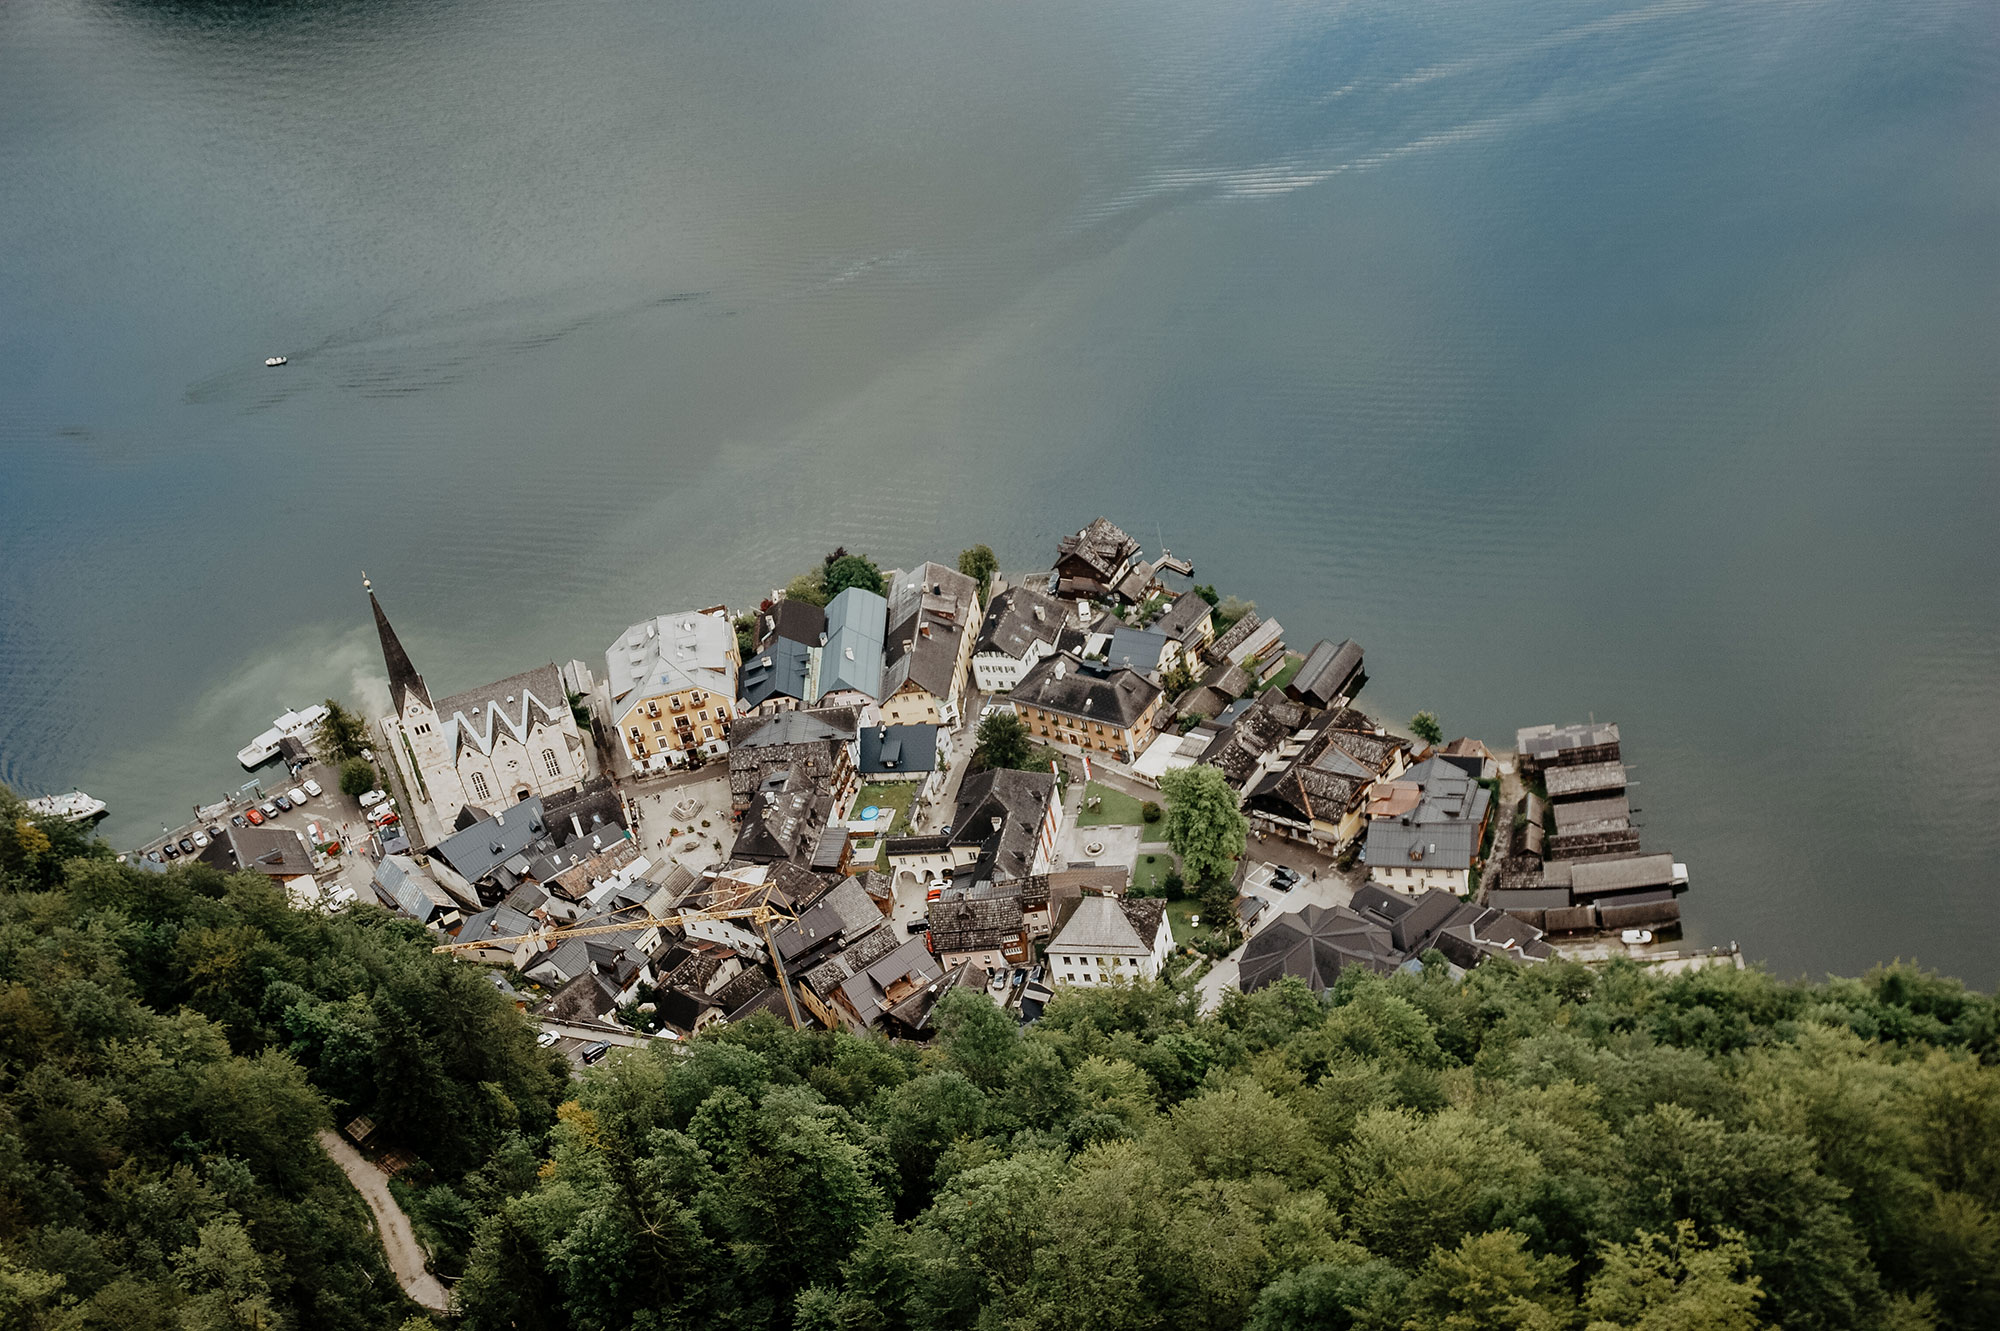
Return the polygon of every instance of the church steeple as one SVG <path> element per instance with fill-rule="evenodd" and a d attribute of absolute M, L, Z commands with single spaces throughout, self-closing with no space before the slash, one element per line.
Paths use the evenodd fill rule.
<path fill-rule="evenodd" d="M 404 711 L 406 698 L 413 693 L 427 709 L 433 705 L 423 678 L 416 670 L 375 595 L 370 581 L 364 571 L 363 582 L 369 596 L 388 674 L 392 706 L 399 715 Z"/>

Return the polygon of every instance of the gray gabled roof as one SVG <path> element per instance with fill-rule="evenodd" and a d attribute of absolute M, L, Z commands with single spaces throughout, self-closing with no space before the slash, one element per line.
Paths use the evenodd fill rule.
<path fill-rule="evenodd" d="M 736 690 L 735 631 L 725 614 L 688 611 L 660 616 L 630 626 L 606 651 L 607 687 L 613 702 L 690 689 L 702 689 L 730 697 Z"/>
<path fill-rule="evenodd" d="M 1289 693 L 1315 706 L 1332 707 L 1340 698 L 1351 697 L 1356 690 L 1355 680 L 1362 675 L 1363 653 L 1359 645 L 1348 638 L 1337 645 L 1325 640 L 1318 642 L 1307 655 L 1288 687 Z"/>
<path fill-rule="evenodd" d="M 1182 595 L 1150 626 L 1153 631 L 1185 644 L 1191 641 L 1205 622 L 1212 622 L 1212 610 L 1207 601 L 1197 594 L 1190 592 Z"/>
<path fill-rule="evenodd" d="M 883 727 L 864 727 L 859 738 L 859 770 L 865 774 L 927 773 L 935 769 L 937 762 L 937 726 L 928 724 L 908 724 Z"/>
<path fill-rule="evenodd" d="M 438 700 L 435 708 L 440 724 L 452 732 L 454 746 L 467 745 L 489 755 L 498 733 L 504 729 L 525 744 L 530 729 L 538 722 L 554 726 L 574 725 L 560 671 L 552 662 L 531 670 Z"/>
<path fill-rule="evenodd" d="M 1119 625 L 1113 631 L 1105 652 L 1105 659 L 1110 665 L 1130 668 L 1142 674 L 1149 675 L 1160 668 L 1161 659 L 1171 640 L 1161 633 Z"/>
<path fill-rule="evenodd" d="M 811 657 L 815 647 L 789 638 L 777 637 L 767 641 L 757 653 L 743 663 L 739 676 L 739 695 L 745 710 L 754 708 L 774 697 L 792 698 L 803 702 L 808 701 Z"/>
<path fill-rule="evenodd" d="M 996 654 L 1020 661 L 1037 642 L 1054 644 L 1064 627 L 1076 627 L 1075 616 L 1067 603 L 1031 587 L 1016 587 L 998 594 L 990 601 L 974 650 L 976 655 Z"/>
<path fill-rule="evenodd" d="M 440 840 L 430 851 L 469 882 L 477 882 L 511 859 L 522 854 L 546 832 L 542 798 L 536 795 Z"/>
<path fill-rule="evenodd" d="M 840 690 L 852 690 L 876 699 L 882 684 L 888 602 L 881 596 L 854 586 L 843 590 L 827 607 L 827 641 L 820 655 L 816 697 Z"/>
<path fill-rule="evenodd" d="M 1016 704 L 1027 704 L 1079 718 L 1128 728 L 1137 723 L 1161 691 L 1142 674 L 1129 668 L 1087 663 L 1067 653 L 1058 653 L 1040 660 L 1023 678 L 1011 695 Z"/>
<path fill-rule="evenodd" d="M 1490 803 L 1490 792 L 1450 762 L 1434 757 L 1410 769 L 1397 779 L 1393 786 L 1417 786 L 1421 792 L 1416 806 L 1404 815 L 1371 818 L 1366 834 L 1367 862 L 1375 868 L 1404 867 L 1452 870 L 1468 869 L 1477 851 L 1480 834 Z"/>
<path fill-rule="evenodd" d="M 1122 902 L 1107 896 L 1085 895 L 1060 930 L 1047 945 L 1050 952 L 1070 951 L 1085 954 L 1110 952 L 1131 955 L 1145 955 L 1152 953 L 1155 937 L 1142 937 L 1135 922 L 1121 906 Z"/>

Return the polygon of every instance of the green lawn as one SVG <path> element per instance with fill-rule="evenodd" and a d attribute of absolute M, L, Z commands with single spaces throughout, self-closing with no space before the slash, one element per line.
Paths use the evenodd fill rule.
<path fill-rule="evenodd" d="M 1270 682 L 1260 687 L 1259 692 L 1271 689 L 1282 689 L 1293 680 L 1303 663 L 1304 657 L 1297 653 L 1288 653 L 1286 663 Z"/>
<path fill-rule="evenodd" d="M 1090 782 L 1084 792 L 1084 806 L 1079 813 L 1076 824 L 1082 827 L 1115 825 L 1140 827 L 1142 831 L 1142 842 L 1161 842 L 1165 841 L 1164 820 L 1150 824 L 1144 822 L 1142 811 L 1143 801 L 1096 782 Z M 1097 809 L 1087 807 L 1093 798 L 1101 801 Z"/>
<path fill-rule="evenodd" d="M 916 782 L 887 782 L 864 785 L 857 794 L 847 816 L 851 819 L 858 816 L 860 810 L 872 805 L 882 808 L 894 808 L 898 813 L 887 835 L 904 835 L 910 830 L 910 812 L 918 787 Z"/>
<path fill-rule="evenodd" d="M 1183 946 L 1210 936 L 1210 931 L 1204 926 L 1191 925 L 1191 919 L 1200 913 L 1199 903 L 1191 898 L 1168 903 L 1167 912 L 1175 946 Z"/>
<path fill-rule="evenodd" d="M 1137 895 L 1151 895 L 1163 882 L 1166 876 L 1174 867 L 1174 857 L 1168 853 L 1140 855 L 1134 865 L 1132 872 L 1132 888 Z"/>

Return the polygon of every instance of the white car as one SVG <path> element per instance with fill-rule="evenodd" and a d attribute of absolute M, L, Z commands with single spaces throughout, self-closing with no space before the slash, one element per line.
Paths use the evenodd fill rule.
<path fill-rule="evenodd" d="M 1639 945 L 1652 943 L 1654 935 L 1650 930 L 1640 929 L 1628 929 L 1621 932 L 1621 940 L 1624 944 L 1633 945 Z"/>
<path fill-rule="evenodd" d="M 296 787 L 287 792 L 288 797 L 296 806 L 301 806 L 306 802 L 307 796 L 306 792 L 301 788 Z"/>
<path fill-rule="evenodd" d="M 385 791 L 378 789 L 366 792 L 359 797 L 359 805 L 364 809 L 368 809 L 382 802 L 388 798 Z"/>
<path fill-rule="evenodd" d="M 537 1035 L 537 1044 L 542 1048 L 548 1048 L 556 1044 L 560 1037 L 556 1032 L 542 1031 Z"/>
<path fill-rule="evenodd" d="M 303 783 L 303 788 L 307 794 L 313 797 L 319 797 L 323 792 L 322 787 L 313 779 L 308 778 Z"/>
<path fill-rule="evenodd" d="M 317 822 L 309 822 L 306 830 L 309 841 L 315 848 L 326 843 L 331 839 L 326 836 Z"/>

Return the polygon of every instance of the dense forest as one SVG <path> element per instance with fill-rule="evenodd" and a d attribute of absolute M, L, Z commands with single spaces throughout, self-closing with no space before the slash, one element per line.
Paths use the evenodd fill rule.
<path fill-rule="evenodd" d="M 1749 1328 L 1993 1328 L 2000 1319 L 2000 1006 L 1908 966 L 1815 985 L 1722 969 L 1663 979 L 1631 967 L 1487 966 L 1456 983 L 1439 967 L 1386 979 L 1351 974 L 1325 999 L 1286 983 L 1201 1014 L 1188 993 L 1158 985 L 1064 993 L 1025 1031 L 976 993 L 951 995 L 930 1048 L 784 1029 L 766 1017 L 613 1060 L 570 1083 L 478 969 L 433 958 L 422 930 L 368 907 L 327 919 L 293 913 L 261 881 L 191 869 L 147 875 L 106 860 L 74 833 L 33 823 L 0 800 L 0 1327 L 395 1327 L 410 1315 L 374 1247 L 363 1211 L 313 1141 L 322 1126 L 365 1112 L 416 1162 L 405 1196 L 470 1328 L 676 1328 L 1368 1328 L 1372 1331 L 1745 1331 Z"/>
<path fill-rule="evenodd" d="M 418 1176 L 492 1204 L 529 1186 L 566 1083 L 561 1067 L 535 1046 L 532 1028 L 477 970 L 432 955 L 423 929 L 372 908 L 329 918 L 295 912 L 262 875 L 225 876 L 199 864 L 153 875 L 120 864 L 78 827 L 26 817 L 20 802 L 0 787 L 0 1327 L 202 1331 L 212 1328 L 395 1328 L 414 1312 L 391 1277 L 361 1201 L 315 1140 L 318 1131 L 357 1113 L 381 1121 L 386 1141 L 421 1156 Z"/>

